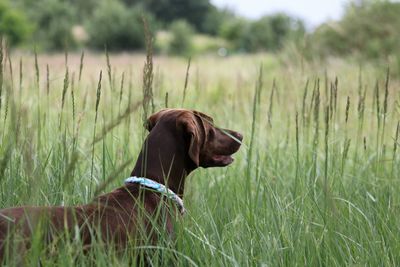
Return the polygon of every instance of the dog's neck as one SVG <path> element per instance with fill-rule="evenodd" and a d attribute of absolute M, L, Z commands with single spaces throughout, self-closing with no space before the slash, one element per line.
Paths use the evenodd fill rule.
<path fill-rule="evenodd" d="M 196 168 L 191 160 L 187 157 L 187 147 L 182 137 L 168 131 L 161 133 L 155 129 L 149 133 L 149 135 L 145 141 L 135 166 L 130 176 L 145 177 L 165 185 L 181 197 L 183 197 L 185 180 L 188 174 Z"/>

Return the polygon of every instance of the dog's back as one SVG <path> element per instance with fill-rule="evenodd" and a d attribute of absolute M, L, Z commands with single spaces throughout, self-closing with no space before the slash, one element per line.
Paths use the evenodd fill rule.
<path fill-rule="evenodd" d="M 62 206 L 40 207 L 29 206 L 10 208 L 0 210 L 0 260 L 4 259 L 6 251 L 17 251 L 22 254 L 30 247 L 32 237 L 41 238 L 44 242 L 50 243 L 57 238 L 64 238 L 68 241 L 78 237 L 83 247 L 88 249 L 94 240 L 114 244 L 114 249 L 123 249 L 128 242 L 138 245 L 142 245 L 156 242 L 160 231 L 159 226 L 168 234 L 172 234 L 173 226 L 171 212 L 175 212 L 169 203 L 162 201 L 158 194 L 147 190 L 140 190 L 138 185 L 129 185 L 130 188 L 122 187 L 110 193 L 103 195 L 86 205 L 66 207 Z"/>

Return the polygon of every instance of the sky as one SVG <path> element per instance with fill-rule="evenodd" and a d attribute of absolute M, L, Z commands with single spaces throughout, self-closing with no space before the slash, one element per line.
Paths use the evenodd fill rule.
<path fill-rule="evenodd" d="M 212 3 L 218 7 L 228 7 L 233 10 L 238 14 L 247 18 L 256 19 L 266 14 L 270 14 L 278 12 L 284 12 L 290 15 L 298 17 L 304 20 L 308 28 L 314 28 L 325 21 L 339 19 L 343 13 L 346 4 L 349 0 L 211 0 Z"/>

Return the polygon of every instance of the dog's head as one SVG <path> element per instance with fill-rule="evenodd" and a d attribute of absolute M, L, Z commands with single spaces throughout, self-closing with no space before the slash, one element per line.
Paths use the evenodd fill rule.
<path fill-rule="evenodd" d="M 176 131 L 183 136 L 188 148 L 188 155 L 196 167 L 208 167 L 227 166 L 233 162 L 232 154 L 239 150 L 243 136 L 239 133 L 234 131 L 215 127 L 212 118 L 198 111 L 181 109 L 165 109 L 156 113 L 149 117 L 146 124 L 146 128 L 151 131 L 159 125 L 168 124 L 169 128 Z"/>

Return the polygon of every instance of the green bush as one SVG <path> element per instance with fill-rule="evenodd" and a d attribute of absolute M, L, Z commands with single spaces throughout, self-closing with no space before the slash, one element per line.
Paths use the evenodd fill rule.
<path fill-rule="evenodd" d="M 87 18 L 91 17 L 98 4 L 99 4 L 99 0 L 68 0 L 71 6 L 72 6 L 76 9 L 77 17 L 77 23 L 82 24 Z"/>
<path fill-rule="evenodd" d="M 248 31 L 248 29 L 250 22 L 242 18 L 232 17 L 232 18 L 225 20 L 222 24 L 219 30 L 219 35 L 223 38 L 227 40 L 237 44 L 244 34 L 247 29 Z"/>
<path fill-rule="evenodd" d="M 202 24 L 201 28 L 201 32 L 214 36 L 220 34 L 221 28 L 222 26 L 228 22 L 236 19 L 236 15 L 231 11 L 228 9 L 219 9 L 213 6 L 212 6 L 206 16 Z"/>
<path fill-rule="evenodd" d="M 193 27 L 198 31 L 202 31 L 203 25 L 212 6 L 211 5 L 209 0 L 144 0 L 142 2 L 148 11 L 152 13 L 158 20 L 162 22 L 166 25 L 180 19 L 186 21 Z M 127 2 L 136 2 L 133 0 L 124 0 Z"/>
<path fill-rule="evenodd" d="M 239 42 L 240 47 L 246 51 L 253 52 L 253 51 L 266 50 L 275 46 L 274 43 L 273 35 L 271 26 L 269 22 L 269 17 L 264 17 L 259 20 L 252 23 L 247 26 Z"/>
<path fill-rule="evenodd" d="M 90 37 L 89 43 L 93 48 L 102 49 L 106 46 L 110 50 L 131 50 L 144 48 L 145 43 L 142 16 L 146 17 L 148 22 L 152 25 L 153 20 L 151 16 L 138 7 L 132 7 L 128 8 L 123 4 L 117 1 L 102 1 L 95 11 L 92 18 L 86 23 L 86 28 Z"/>
<path fill-rule="evenodd" d="M 265 51 L 276 51 L 282 48 L 285 43 L 289 40 L 293 40 L 303 36 L 305 31 L 304 26 L 302 21 L 298 19 L 292 18 L 284 14 L 279 13 L 272 15 L 263 17 L 255 21 L 248 21 L 238 18 L 229 19 L 222 24 L 220 31 L 221 36 L 234 43 L 236 49 L 248 52 Z"/>
<path fill-rule="evenodd" d="M 33 1 L 29 0 L 15 0 L 15 3 L 19 6 L 21 10 L 24 10 L 30 22 L 34 29 L 33 42 L 46 50 L 61 50 L 75 47 L 76 45 L 75 41 L 72 35 L 72 28 L 76 21 L 76 11 L 75 7 L 66 1 L 52 0 L 37 0 Z"/>
<path fill-rule="evenodd" d="M 170 31 L 172 35 L 172 38 L 170 44 L 169 52 L 172 54 L 179 55 L 188 56 L 193 52 L 193 48 L 192 41 L 194 31 L 193 29 L 186 21 L 182 20 L 177 20 L 170 25 Z"/>
<path fill-rule="evenodd" d="M 387 58 L 391 55 L 400 55 L 400 15 L 400 3 L 384 1 L 361 1 L 354 4 L 349 5 L 343 18 L 339 21 L 325 24 L 319 27 L 310 38 L 310 45 L 314 51 L 323 56 L 330 55 L 337 55 L 341 56 L 352 55 L 357 55 L 361 57 L 370 59 Z"/>
<path fill-rule="evenodd" d="M 0 35 L 4 36 L 11 45 L 18 45 L 27 38 L 30 33 L 31 28 L 29 26 L 28 21 L 24 14 L 20 11 L 16 9 L 10 8 L 7 2 L 3 1 L 0 4 Z"/>

